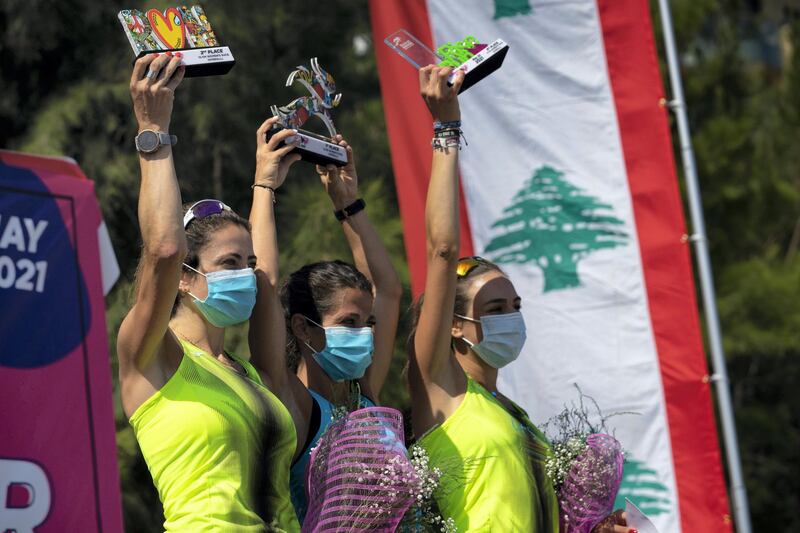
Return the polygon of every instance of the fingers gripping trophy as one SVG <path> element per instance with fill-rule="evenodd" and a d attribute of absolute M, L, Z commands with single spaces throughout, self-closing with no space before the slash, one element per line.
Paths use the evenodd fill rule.
<path fill-rule="evenodd" d="M 317 58 L 312 58 L 310 62 L 311 69 L 300 65 L 287 78 L 286 86 L 290 87 L 298 82 L 310 93 L 297 98 L 285 106 L 271 106 L 272 114 L 279 119 L 279 124 L 274 125 L 267 133 L 268 139 L 282 129 L 292 129 L 298 131 L 293 139 L 298 145 L 292 153 L 300 153 L 302 160 L 324 166 L 331 164 L 339 166 L 347 165 L 347 151 L 332 140 L 338 135 L 331 116 L 331 110 L 339 105 L 342 95 L 336 92 L 336 85 L 333 76 L 321 67 Z M 312 117 L 318 117 L 326 127 L 329 137 L 299 129 Z"/>

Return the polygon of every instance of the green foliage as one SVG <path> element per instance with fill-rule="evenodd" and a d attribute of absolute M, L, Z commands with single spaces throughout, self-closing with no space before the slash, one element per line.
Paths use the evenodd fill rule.
<path fill-rule="evenodd" d="M 800 236 L 800 17 L 785 2 L 760 3 L 761 9 L 739 0 L 677 0 L 671 3 L 682 62 L 682 71 L 718 295 L 718 304 L 734 403 L 740 447 L 754 529 L 772 528 L 789 531 L 800 529 L 800 518 L 794 510 L 800 505 L 800 483 L 792 466 L 798 464 L 798 436 L 800 432 L 800 401 L 796 385 L 800 367 L 800 265 L 797 253 Z M 770 42 L 776 45 L 783 65 L 771 61 Z M 768 50 L 760 56 L 747 50 Z"/>
<path fill-rule="evenodd" d="M 672 5 L 719 297 L 719 305 L 754 525 L 786 531 L 800 530 L 800 482 L 791 467 L 800 463 L 796 442 L 800 441 L 800 345 L 799 284 L 800 198 L 800 21 L 771 14 L 766 2 L 763 13 L 742 0 L 672 0 Z M 272 104 L 285 104 L 301 93 L 283 86 L 288 72 L 314 55 L 333 74 L 344 97 L 335 114 L 336 124 L 354 147 L 368 212 L 384 239 L 406 287 L 408 278 L 370 30 L 366 1 L 231 2 L 206 4 L 206 11 L 238 61 L 227 76 L 186 80 L 178 90 L 172 130 L 181 140 L 176 149 L 176 165 L 185 200 L 219 196 L 244 215 L 249 211 L 256 131 Z M 117 329 L 128 307 L 140 245 L 137 220 L 138 166 L 132 143 L 136 130 L 127 90 L 132 56 L 115 14 L 121 8 L 167 7 L 167 1 L 9 0 L 0 3 L 0 68 L 3 80 L 0 95 L 0 147 L 74 157 L 94 183 L 122 270 L 122 279 L 106 301 L 112 365 Z M 311 165 L 297 164 L 278 196 L 278 218 L 283 275 L 307 262 L 329 258 L 350 258 L 342 234 Z M 157 531 L 163 521 L 157 495 L 121 407 L 115 382 L 118 451 L 127 531 Z M 409 326 L 403 321 L 389 379 L 381 397 L 384 403 L 406 408 L 404 340 Z M 796 50 L 782 65 L 752 59 L 752 43 L 768 42 L 780 38 L 784 50 Z M 527 12 L 531 3 L 524 0 L 495 0 L 496 17 Z M 246 356 L 246 326 L 229 332 L 228 347 Z M 370 43 L 366 53 L 352 43 Z"/>

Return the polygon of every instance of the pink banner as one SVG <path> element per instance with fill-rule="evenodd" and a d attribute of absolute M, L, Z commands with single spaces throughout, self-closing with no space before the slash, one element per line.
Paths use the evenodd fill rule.
<path fill-rule="evenodd" d="M 0 429 L 0 531 L 28 532 L 101 531 L 123 531 L 116 452 L 110 364 L 105 320 L 98 236 L 101 217 L 93 186 L 74 161 L 0 151 Z"/>

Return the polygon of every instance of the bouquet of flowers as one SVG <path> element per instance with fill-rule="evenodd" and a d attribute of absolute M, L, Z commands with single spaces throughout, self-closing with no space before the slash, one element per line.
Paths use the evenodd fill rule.
<path fill-rule="evenodd" d="M 581 393 L 578 406 L 572 405 L 543 425 L 552 443 L 552 455 L 545 461 L 545 469 L 554 485 L 560 505 L 561 533 L 590 533 L 593 528 L 613 511 L 613 506 L 622 478 L 624 456 L 620 443 L 606 430 L 605 423 L 609 417 L 604 417 L 596 403 L 592 401 L 600 417 L 600 424 L 592 424 Z"/>
<path fill-rule="evenodd" d="M 312 451 L 307 478 L 309 508 L 302 527 L 302 533 L 378 531 L 457 533 L 453 519 L 443 519 L 438 513 L 433 495 L 443 475 L 441 469 L 430 466 L 427 452 L 417 445 L 405 450 L 402 413 L 394 409 L 382 407 L 370 407 L 349 412 L 345 409 L 337 410 L 332 423 Z"/>
<path fill-rule="evenodd" d="M 414 488 L 419 484 L 415 470 L 408 457 L 404 442 L 402 414 L 393 408 L 370 407 L 348 413 L 333 422 L 312 451 L 307 478 L 309 507 L 302 529 L 303 533 L 311 532 L 378 531 L 393 532 L 415 499 Z"/>
<path fill-rule="evenodd" d="M 442 469 L 438 467 L 432 467 L 426 449 L 416 444 L 409 448 L 410 461 L 415 472 L 416 482 L 413 488 L 414 499 L 412 504 L 406 513 L 398 529 L 402 533 L 456 533 L 457 529 L 452 518 L 443 518 L 440 514 L 434 497 L 434 493 L 440 485 L 443 475 Z"/>

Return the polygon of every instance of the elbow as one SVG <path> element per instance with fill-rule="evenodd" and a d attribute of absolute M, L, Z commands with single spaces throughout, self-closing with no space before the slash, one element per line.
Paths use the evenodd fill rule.
<path fill-rule="evenodd" d="M 389 297 L 399 302 L 401 300 L 403 293 L 403 288 L 401 283 L 399 277 L 395 274 L 391 279 L 389 283 L 387 283 L 385 289 L 382 289 L 385 294 Z"/>
<path fill-rule="evenodd" d="M 458 262 L 460 246 L 457 240 L 449 241 L 435 243 L 430 243 L 428 247 L 428 255 L 429 261 L 443 261 L 454 264 Z"/>
<path fill-rule="evenodd" d="M 277 290 L 279 282 L 279 278 L 278 273 L 271 269 L 263 267 L 263 265 L 257 264 L 255 270 L 256 277 L 259 283 L 273 290 Z"/>
<path fill-rule="evenodd" d="M 179 264 L 183 262 L 188 252 L 188 247 L 185 239 L 176 241 L 166 241 L 149 245 L 145 247 L 145 253 L 157 262 L 161 263 L 170 264 L 174 263 Z"/>

